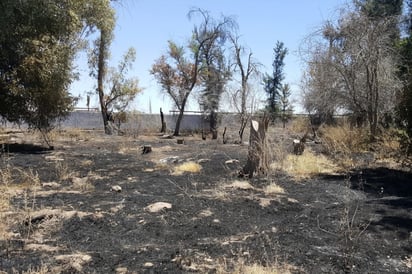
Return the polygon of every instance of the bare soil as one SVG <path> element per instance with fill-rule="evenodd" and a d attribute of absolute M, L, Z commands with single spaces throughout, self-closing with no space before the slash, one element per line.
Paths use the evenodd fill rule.
<path fill-rule="evenodd" d="M 10 193 L 10 207 L 0 212 L 4 229 L 0 242 L 0 273 L 21 273 L 28 270 L 45 269 L 51 273 L 205 273 L 230 272 L 242 265 L 255 264 L 263 266 L 287 265 L 291 273 L 412 273 L 412 173 L 375 165 L 349 171 L 345 174 L 330 174 L 299 180 L 281 171 L 243 181 L 237 176 L 247 157 L 247 145 L 224 144 L 220 141 L 204 140 L 199 137 L 184 137 L 184 144 L 177 144 L 176 139 L 163 139 L 157 136 L 122 137 L 106 136 L 95 133 L 86 138 L 78 137 L 61 138 L 54 142 L 54 150 L 29 145 L 4 147 L 0 165 L 4 184 L 6 171 L 12 174 L 7 188 L 0 189 Z M 201 164 L 200 173 L 174 173 L 175 166 L 189 161 Z M 157 202 L 171 203 L 171 207 L 152 212 L 148 206 Z M 267 192 L 265 187 L 275 183 L 285 192 Z M 141 154 L 142 145 L 152 145 L 152 153 Z M 112 186 L 121 186 L 120 192 L 114 190 Z"/>

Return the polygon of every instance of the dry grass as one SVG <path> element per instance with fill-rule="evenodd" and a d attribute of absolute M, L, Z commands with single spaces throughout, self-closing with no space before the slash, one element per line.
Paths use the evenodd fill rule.
<path fill-rule="evenodd" d="M 22 274 L 42 274 L 51 273 L 49 268 L 45 265 L 42 265 L 38 267 L 30 267 L 27 271 L 23 271 Z"/>
<path fill-rule="evenodd" d="M 322 174 L 334 174 L 341 171 L 340 169 L 323 155 L 315 155 L 310 149 L 306 149 L 302 155 L 295 155 L 289 154 L 286 158 L 282 163 L 276 162 L 272 163 L 271 166 L 272 169 L 281 169 L 286 172 L 290 175 L 298 179 L 303 179 Z"/>
<path fill-rule="evenodd" d="M 248 181 L 242 180 L 235 180 L 230 184 L 226 185 L 225 188 L 230 188 L 242 190 L 253 190 L 254 188 Z"/>
<path fill-rule="evenodd" d="M 74 176 L 70 178 L 72 183 L 72 187 L 74 190 L 78 190 L 84 192 L 88 192 L 94 190 L 95 187 L 94 186 L 91 181 L 91 178 L 88 176 L 82 177 L 78 177 Z"/>
<path fill-rule="evenodd" d="M 285 192 L 284 188 L 280 187 L 280 186 L 273 182 L 265 187 L 264 187 L 263 191 L 266 195 L 271 196 L 269 195 L 285 194 Z"/>
<path fill-rule="evenodd" d="M 185 173 L 198 173 L 201 171 L 202 167 L 197 163 L 192 161 L 188 161 L 188 162 L 183 163 L 174 167 L 173 170 L 172 175 L 181 175 Z"/>
<path fill-rule="evenodd" d="M 55 129 L 48 133 L 48 137 L 52 142 L 55 141 L 60 140 L 81 141 L 87 141 L 93 138 L 92 134 L 89 131 L 83 130 L 79 128 L 70 128 L 65 130 L 59 129 Z"/>
<path fill-rule="evenodd" d="M 307 117 L 297 116 L 299 117 L 295 117 L 291 122 L 289 128 L 292 131 L 290 132 L 301 134 L 307 131 L 310 127 L 310 123 L 308 118 Z"/>
<path fill-rule="evenodd" d="M 327 153 L 334 155 L 338 154 L 341 155 L 349 155 L 354 152 L 363 152 L 368 150 L 369 138 L 368 130 L 365 128 L 359 128 L 351 127 L 345 122 L 342 126 L 322 126 L 319 130 L 319 134 L 321 137 Z"/>
<path fill-rule="evenodd" d="M 241 260 L 235 263 L 235 269 L 228 271 L 226 266 L 219 266 L 217 270 L 217 274 L 274 274 L 290 274 L 295 272 L 298 268 L 286 263 L 280 264 L 282 263 L 274 263 L 268 266 L 263 266 L 255 263 L 250 265 L 246 264 Z"/>
<path fill-rule="evenodd" d="M 72 176 L 72 172 L 70 170 L 68 165 L 66 161 L 56 161 L 55 164 L 55 168 L 56 176 L 59 182 L 61 182 L 67 180 Z"/>

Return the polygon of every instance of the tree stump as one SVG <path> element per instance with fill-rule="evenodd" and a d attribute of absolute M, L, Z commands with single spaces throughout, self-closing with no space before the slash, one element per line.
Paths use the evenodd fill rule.
<path fill-rule="evenodd" d="M 265 115 L 260 122 L 251 119 L 250 138 L 248 153 L 248 159 L 246 164 L 243 168 L 240 173 L 241 176 L 246 176 L 252 179 L 254 173 L 263 174 L 267 172 L 269 165 L 268 147 L 267 145 L 266 138 L 267 128 L 268 130 L 269 118 Z"/>
<path fill-rule="evenodd" d="M 142 148 L 142 154 L 147 154 L 151 152 L 152 152 L 152 148 L 151 145 L 144 145 Z"/>

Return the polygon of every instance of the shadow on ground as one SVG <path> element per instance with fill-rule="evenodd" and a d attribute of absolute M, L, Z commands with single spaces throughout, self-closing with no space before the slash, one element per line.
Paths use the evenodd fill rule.
<path fill-rule="evenodd" d="M 32 144 L 28 144 L 10 143 L 6 143 L 4 144 L 0 144 L 0 151 L 3 153 L 10 153 L 31 154 L 43 154 L 48 153 L 54 149 L 53 147 L 46 147 L 38 145 Z"/>

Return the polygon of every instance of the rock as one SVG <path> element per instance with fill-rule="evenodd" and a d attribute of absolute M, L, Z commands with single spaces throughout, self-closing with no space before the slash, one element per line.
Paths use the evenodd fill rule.
<path fill-rule="evenodd" d="M 225 164 L 230 164 L 239 163 L 239 160 L 233 159 L 231 159 L 226 161 L 225 160 Z"/>
<path fill-rule="evenodd" d="M 177 156 L 169 156 L 171 157 L 164 158 L 159 160 L 159 162 L 164 164 L 177 163 L 179 161 L 179 157 Z"/>
<path fill-rule="evenodd" d="M 154 264 L 150 262 L 146 262 L 146 264 L 145 262 L 143 266 L 146 268 L 151 268 L 155 265 Z"/>
<path fill-rule="evenodd" d="M 55 182 L 44 182 L 43 184 L 42 182 L 42 187 L 45 188 L 56 188 L 60 187 L 60 184 L 59 184 Z"/>
<path fill-rule="evenodd" d="M 170 209 L 172 208 L 172 204 L 165 202 L 158 202 L 151 204 L 146 207 L 145 209 L 150 212 L 152 213 L 156 213 L 166 209 Z"/>
<path fill-rule="evenodd" d="M 111 187 L 111 191 L 116 192 L 121 192 L 122 190 L 122 189 L 119 185 L 115 185 Z"/>

